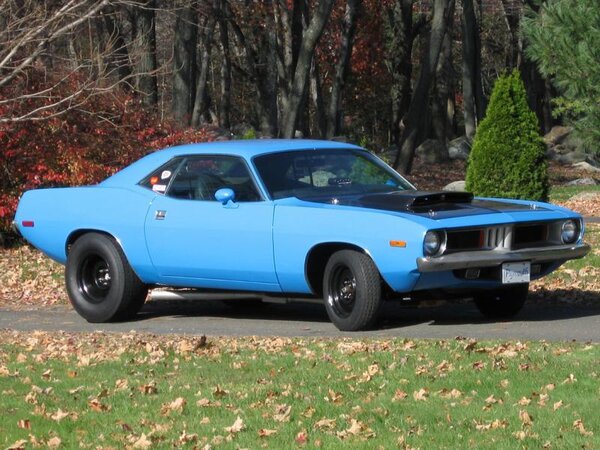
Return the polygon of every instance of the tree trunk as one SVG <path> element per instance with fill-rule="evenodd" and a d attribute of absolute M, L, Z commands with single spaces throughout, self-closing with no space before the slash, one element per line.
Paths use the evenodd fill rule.
<path fill-rule="evenodd" d="M 232 80 L 231 69 L 231 60 L 229 40 L 229 30 L 228 23 L 225 16 L 226 10 L 224 4 L 226 0 L 217 0 L 219 35 L 219 40 L 221 53 L 220 82 L 220 100 L 218 117 L 219 119 L 219 126 L 228 130 L 231 125 L 230 121 L 231 99 L 231 84 Z"/>
<path fill-rule="evenodd" d="M 191 3 L 187 3 L 186 5 L 176 9 L 176 17 L 174 35 L 174 54 L 172 110 L 173 116 L 177 122 L 186 126 L 190 124 L 191 118 L 193 113 L 197 76 L 196 71 L 197 67 L 196 60 L 197 30 L 197 14 Z"/>
<path fill-rule="evenodd" d="M 391 142 L 395 147 L 399 145 L 401 134 L 401 122 L 409 107 L 411 98 L 412 58 L 413 43 L 416 36 L 414 32 L 412 8 L 414 0 L 396 0 L 393 6 L 387 9 L 385 23 L 388 57 L 386 61 L 386 66 L 392 78 L 392 83 L 390 92 L 392 113 L 391 122 Z"/>
<path fill-rule="evenodd" d="M 122 85 L 126 91 L 132 86 L 127 81 L 131 76 L 132 73 L 127 46 L 118 15 L 118 11 L 112 8 L 103 13 L 106 30 L 109 36 L 109 44 L 111 48 L 109 62 L 111 70 L 116 70 L 119 82 L 126 82 Z"/>
<path fill-rule="evenodd" d="M 453 103 L 452 98 L 454 94 L 452 86 L 452 81 L 454 77 L 454 71 L 452 65 L 452 34 L 451 23 L 445 34 L 443 44 L 436 70 L 434 92 L 432 104 L 432 130 L 434 138 L 444 143 L 452 138 L 453 108 Z"/>
<path fill-rule="evenodd" d="M 133 7 L 134 53 L 134 57 L 137 62 L 136 66 L 137 84 L 136 89 L 142 96 L 142 104 L 146 106 L 155 106 L 158 102 L 158 89 L 156 75 L 157 68 L 156 47 L 155 18 L 155 0 L 142 0 Z"/>
<path fill-rule="evenodd" d="M 347 0 L 342 29 L 339 58 L 338 62 L 335 69 L 335 77 L 331 89 L 330 100 L 327 117 L 327 129 L 326 136 L 330 138 L 340 133 L 342 119 L 341 98 L 348 74 L 354 41 L 354 36 L 356 28 L 356 22 L 358 11 L 360 4 L 360 0 Z"/>
<path fill-rule="evenodd" d="M 315 111 L 314 129 L 317 129 L 312 133 L 320 138 L 325 138 L 327 131 L 327 118 L 325 112 L 325 108 L 322 96 L 322 85 L 320 77 L 320 72 L 317 58 L 313 58 L 313 62 L 310 74 L 310 91 L 311 97 Z"/>
<path fill-rule="evenodd" d="M 210 63 L 210 57 L 212 48 L 213 36 L 216 21 L 214 14 L 210 14 L 203 27 L 204 32 L 201 36 L 198 63 L 198 75 L 196 84 L 194 104 L 191 123 L 192 127 L 198 127 L 205 121 L 209 121 L 208 112 L 210 101 L 208 94 L 208 71 Z"/>
<path fill-rule="evenodd" d="M 462 20 L 463 36 L 463 94 L 465 121 L 465 133 L 470 139 L 474 136 L 478 122 L 482 120 L 485 114 L 486 102 L 483 94 L 483 90 L 481 78 L 481 47 L 479 29 L 473 3 L 473 0 L 463 0 L 463 16 Z"/>
<path fill-rule="evenodd" d="M 334 3 L 334 0 L 321 0 L 316 8 L 308 26 L 304 31 L 298 54 L 297 62 L 295 66 L 291 80 L 291 88 L 286 99 L 281 124 L 280 133 L 282 137 L 290 138 L 294 136 L 298 119 L 300 112 L 300 106 L 306 91 L 308 77 L 316 45 L 321 35 Z"/>
<path fill-rule="evenodd" d="M 422 118 L 427 116 L 428 112 L 430 86 L 437 65 L 448 23 L 453 16 L 455 0 L 434 0 L 432 23 L 428 46 L 427 56 L 422 63 L 419 78 L 406 116 L 405 125 L 402 135 L 399 149 L 393 166 L 399 168 L 404 174 L 409 174 L 411 170 L 418 138 L 421 128 L 427 124 L 423 122 Z"/>

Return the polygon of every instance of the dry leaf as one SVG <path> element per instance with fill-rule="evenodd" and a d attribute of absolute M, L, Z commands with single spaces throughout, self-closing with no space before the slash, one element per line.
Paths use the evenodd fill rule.
<path fill-rule="evenodd" d="M 314 427 L 320 429 L 334 429 L 336 426 L 336 421 L 335 419 L 331 419 L 323 418 L 315 423 Z"/>
<path fill-rule="evenodd" d="M 282 405 L 276 405 L 275 414 L 273 415 L 273 419 L 278 422 L 287 422 L 290 420 L 290 416 L 292 407 L 288 405 L 284 404 L 280 404 Z"/>
<path fill-rule="evenodd" d="M 586 430 L 583 422 L 581 419 L 577 419 L 577 420 L 573 422 L 573 428 L 577 430 L 581 434 L 585 436 L 589 436 L 593 435 L 593 432 L 589 431 Z"/>
<path fill-rule="evenodd" d="M 398 401 L 406 399 L 408 396 L 409 395 L 405 392 L 399 389 L 397 389 L 392 399 L 392 401 Z"/>
<path fill-rule="evenodd" d="M 258 434 L 260 438 L 268 437 L 277 433 L 277 430 L 271 429 L 259 429 Z"/>
<path fill-rule="evenodd" d="M 417 401 L 426 401 L 429 395 L 429 391 L 425 388 L 422 388 L 418 391 L 413 392 L 413 398 Z"/>
<path fill-rule="evenodd" d="M 51 449 L 55 449 L 60 447 L 61 443 L 62 442 L 60 438 L 56 436 L 53 437 L 47 441 L 46 445 Z"/>
<path fill-rule="evenodd" d="M 533 422 L 532 418 L 527 411 L 523 410 L 519 410 L 519 418 L 524 426 L 531 426 Z"/>
<path fill-rule="evenodd" d="M 17 424 L 18 428 L 25 429 L 31 429 L 31 424 L 29 419 L 22 419 L 17 422 Z"/>
<path fill-rule="evenodd" d="M 556 411 L 563 406 L 563 401 L 561 400 L 559 401 L 554 403 L 553 407 L 553 411 Z"/>
<path fill-rule="evenodd" d="M 181 413 L 188 402 L 182 397 L 177 397 L 173 402 L 163 404 L 161 408 L 161 415 L 168 415 L 172 412 L 177 412 Z"/>
<path fill-rule="evenodd" d="M 233 425 L 229 427 L 225 427 L 224 430 L 232 434 L 238 433 L 244 429 L 245 429 L 245 426 L 242 419 L 238 416 Z"/>
<path fill-rule="evenodd" d="M 6 450 L 25 450 L 25 444 L 27 444 L 27 441 L 22 439 L 17 441 L 7 448 Z"/>
<path fill-rule="evenodd" d="M 146 449 L 152 446 L 152 441 L 148 439 L 148 437 L 144 434 L 143 434 L 133 443 L 132 447 L 136 449 Z"/>
<path fill-rule="evenodd" d="M 300 445 L 303 445 L 307 443 L 308 441 L 308 435 L 306 431 L 305 430 L 298 432 L 295 438 L 295 442 Z"/>

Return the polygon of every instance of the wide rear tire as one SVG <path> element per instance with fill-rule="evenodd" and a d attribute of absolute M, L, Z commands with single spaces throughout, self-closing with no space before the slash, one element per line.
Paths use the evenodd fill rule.
<path fill-rule="evenodd" d="M 513 317 L 521 311 L 527 299 L 529 285 L 526 283 L 509 287 L 505 287 L 495 290 L 478 294 L 474 298 L 475 303 L 480 312 L 487 318 L 492 319 L 504 319 Z"/>
<path fill-rule="evenodd" d="M 381 296 L 381 281 L 379 271 L 370 257 L 363 253 L 352 250 L 342 250 L 333 254 L 329 260 L 324 271 L 323 293 L 327 313 L 330 319 L 339 330 L 346 331 L 357 331 L 367 329 L 373 326 L 377 319 L 382 301 Z"/>
<path fill-rule="evenodd" d="M 68 255 L 65 274 L 67 291 L 71 303 L 76 311 L 89 322 L 96 323 L 119 321 L 129 319 L 136 315 L 143 305 L 148 291 L 146 287 L 133 271 L 120 247 L 112 237 L 98 233 L 87 233 L 76 240 L 71 247 Z"/>

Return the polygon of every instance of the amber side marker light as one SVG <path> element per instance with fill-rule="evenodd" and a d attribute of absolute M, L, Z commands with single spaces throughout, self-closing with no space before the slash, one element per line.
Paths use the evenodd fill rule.
<path fill-rule="evenodd" d="M 28 221 L 24 220 L 23 222 L 22 220 L 22 226 L 25 227 L 34 227 L 34 221 Z"/>
<path fill-rule="evenodd" d="M 389 243 L 391 247 L 396 247 L 405 248 L 407 244 L 406 243 L 405 241 L 391 240 Z"/>

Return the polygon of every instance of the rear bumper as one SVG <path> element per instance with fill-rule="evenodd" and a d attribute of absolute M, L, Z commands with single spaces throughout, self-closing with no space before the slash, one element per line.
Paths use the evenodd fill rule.
<path fill-rule="evenodd" d="M 554 262 L 560 262 L 572 259 L 577 259 L 583 257 L 590 251 L 591 247 L 587 244 L 582 244 L 578 245 L 573 245 L 539 248 L 533 248 L 514 251 L 501 251 L 495 250 L 462 252 L 431 258 L 421 257 L 417 259 L 418 270 L 423 273 L 444 271 L 460 269 L 491 267 L 500 265 L 505 262 L 530 261 L 533 263 Z"/>

